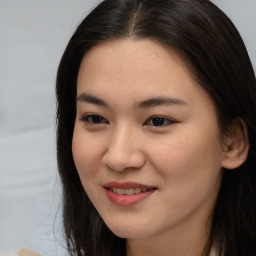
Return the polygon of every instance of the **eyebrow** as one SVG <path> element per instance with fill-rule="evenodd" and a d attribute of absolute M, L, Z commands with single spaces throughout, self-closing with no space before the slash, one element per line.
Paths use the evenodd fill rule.
<path fill-rule="evenodd" d="M 149 108 L 164 105 L 188 105 L 186 102 L 180 99 L 167 97 L 157 97 L 155 98 L 151 98 L 141 102 L 135 103 L 134 107 L 135 106 L 137 108 Z M 98 105 L 105 107 L 109 107 L 109 105 L 103 100 L 94 96 L 87 94 L 83 93 L 78 96 L 76 101 L 79 102 L 86 102 Z"/>
<path fill-rule="evenodd" d="M 155 98 L 151 98 L 141 102 L 140 102 L 135 105 L 139 108 L 148 108 L 157 106 L 166 105 L 189 105 L 186 102 L 180 99 L 175 98 L 163 97 L 159 97 Z"/>
<path fill-rule="evenodd" d="M 78 102 L 86 102 L 102 106 L 107 107 L 108 107 L 108 105 L 105 101 L 94 96 L 83 93 L 79 95 L 76 100 Z"/>

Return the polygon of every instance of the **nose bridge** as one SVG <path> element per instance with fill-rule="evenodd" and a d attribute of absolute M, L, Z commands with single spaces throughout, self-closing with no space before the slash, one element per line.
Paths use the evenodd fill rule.
<path fill-rule="evenodd" d="M 133 126 L 128 124 L 122 124 L 113 129 L 111 134 L 109 140 L 108 146 L 104 157 L 104 161 L 107 166 L 111 169 L 115 171 L 120 171 L 124 170 L 128 168 L 139 168 L 143 166 L 144 162 L 144 158 L 142 150 L 142 146 L 139 138 L 139 134 Z"/>
<path fill-rule="evenodd" d="M 117 127 L 113 130 L 112 137 L 110 141 L 110 149 L 113 150 L 117 149 L 117 151 L 121 151 L 124 154 L 129 153 L 127 152 L 133 149 L 131 148 L 136 146 L 136 145 L 128 142 L 132 142 L 133 138 L 134 136 L 135 138 L 135 133 L 133 131 L 133 126 L 124 124 Z"/>

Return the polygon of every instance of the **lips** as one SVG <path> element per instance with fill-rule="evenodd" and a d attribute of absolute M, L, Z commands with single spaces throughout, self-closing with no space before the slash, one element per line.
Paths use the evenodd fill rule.
<path fill-rule="evenodd" d="M 136 183 L 124 183 L 110 182 L 110 183 L 103 184 L 107 194 L 107 196 L 111 202 L 119 206 L 130 206 L 135 204 L 146 198 L 153 193 L 156 189 L 156 187 L 153 187 L 140 184 Z"/>

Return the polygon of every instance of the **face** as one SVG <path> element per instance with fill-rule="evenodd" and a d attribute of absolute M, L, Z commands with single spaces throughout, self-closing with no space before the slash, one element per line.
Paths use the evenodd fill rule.
<path fill-rule="evenodd" d="M 179 57 L 159 44 L 149 40 L 131 40 L 127 39 L 103 43 L 91 49 L 84 57 L 80 67 L 77 84 L 77 116 L 74 130 L 72 148 L 75 164 L 85 191 L 108 227 L 118 236 L 131 239 L 147 238 L 166 233 L 171 234 L 174 230 L 196 226 L 205 226 L 210 217 L 220 186 L 223 155 L 222 145 L 218 131 L 216 112 L 212 101 L 205 91 L 192 79 L 188 70 Z"/>

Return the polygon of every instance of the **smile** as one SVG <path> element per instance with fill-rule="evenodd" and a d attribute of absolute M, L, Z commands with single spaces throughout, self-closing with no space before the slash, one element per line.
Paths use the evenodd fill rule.
<path fill-rule="evenodd" d="M 122 184 L 114 182 L 112 182 L 104 185 L 107 197 L 110 201 L 116 205 L 124 207 L 126 207 L 134 205 L 147 198 L 157 190 L 157 188 L 140 184 L 134 183 L 122 183 Z"/>

